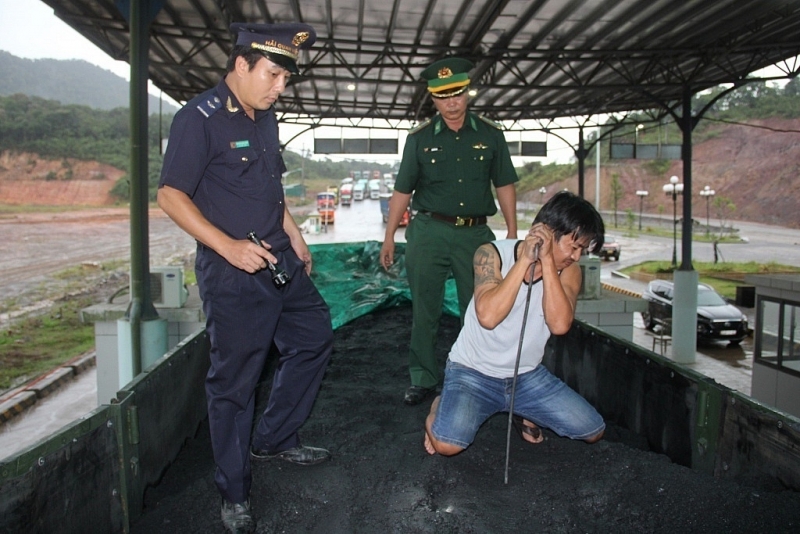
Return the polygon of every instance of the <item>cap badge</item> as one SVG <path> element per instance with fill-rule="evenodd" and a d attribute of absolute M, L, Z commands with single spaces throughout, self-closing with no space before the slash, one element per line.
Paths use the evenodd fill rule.
<path fill-rule="evenodd" d="M 438 72 L 438 78 L 442 79 L 444 78 L 448 78 L 454 75 L 453 74 L 453 73 L 449 67 L 442 67 Z"/>
<path fill-rule="evenodd" d="M 297 47 L 298 47 L 304 43 L 308 39 L 310 35 L 309 32 L 299 32 L 293 37 L 292 42 L 292 44 Z"/>

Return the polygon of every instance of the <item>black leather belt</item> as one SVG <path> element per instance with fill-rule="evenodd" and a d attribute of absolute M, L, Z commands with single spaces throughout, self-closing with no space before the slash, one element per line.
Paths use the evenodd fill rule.
<path fill-rule="evenodd" d="M 468 227 L 486 224 L 487 220 L 487 216 L 475 217 L 471 217 L 449 216 L 433 212 L 424 211 L 423 213 L 428 215 L 432 218 L 438 220 L 450 223 L 456 226 L 463 226 Z"/>

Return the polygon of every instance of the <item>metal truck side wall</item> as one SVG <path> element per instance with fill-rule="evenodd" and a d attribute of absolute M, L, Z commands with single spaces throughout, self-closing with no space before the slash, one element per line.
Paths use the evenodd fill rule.
<path fill-rule="evenodd" d="M 800 491 L 800 419 L 765 406 L 704 376 L 632 343 L 610 335 L 577 320 L 568 335 L 550 338 L 544 361 L 546 366 L 596 407 L 605 419 L 642 436 L 651 451 L 665 454 L 674 462 L 715 476 Z"/>
<path fill-rule="evenodd" d="M 206 417 L 204 378 L 209 366 L 209 341 L 204 329 L 186 339 L 147 369 L 117 394 L 116 403 L 101 406 L 85 417 L 71 424 L 45 441 L 40 442 L 0 463 L 0 532 L 52 532 L 81 534 L 87 532 L 127 532 L 131 523 L 141 514 L 145 489 L 156 482 L 177 456 L 185 441 L 195 434 L 200 422 Z"/>
<path fill-rule="evenodd" d="M 206 416 L 203 379 L 208 368 L 208 338 L 203 330 L 189 337 L 117 394 L 117 403 L 103 406 L 44 442 L 39 443 L 0 464 L 0 531 L 84 533 L 88 525 L 97 532 L 124 532 L 141 513 L 145 487 L 155 483 L 178 454 L 185 440 L 194 434 L 201 420 Z M 609 335 L 578 320 L 567 335 L 550 338 L 544 364 L 597 407 L 605 419 L 641 436 L 651 451 L 667 455 L 672 461 L 715 476 L 800 491 L 800 420 L 767 407 L 635 344 Z"/>

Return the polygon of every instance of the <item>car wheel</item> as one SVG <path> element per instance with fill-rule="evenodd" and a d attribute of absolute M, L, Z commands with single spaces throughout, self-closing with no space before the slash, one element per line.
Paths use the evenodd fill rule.
<path fill-rule="evenodd" d="M 641 313 L 645 329 L 652 331 L 654 327 L 654 323 L 650 314 L 649 311 L 645 311 Z"/>
<path fill-rule="evenodd" d="M 734 347 L 736 347 L 740 345 L 742 341 L 743 340 L 730 340 L 729 342 L 729 346 Z"/>
<path fill-rule="evenodd" d="M 619 254 L 616 254 L 614 257 L 614 261 L 617 262 L 615 261 L 619 261 Z"/>

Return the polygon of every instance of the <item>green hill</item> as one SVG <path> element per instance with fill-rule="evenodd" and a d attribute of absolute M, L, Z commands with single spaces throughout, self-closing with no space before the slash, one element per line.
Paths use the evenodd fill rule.
<path fill-rule="evenodd" d="M 23 94 L 57 101 L 65 105 L 74 104 L 87 106 L 96 109 L 109 110 L 120 107 L 129 108 L 129 82 L 122 77 L 82 60 L 28 59 L 20 58 L 0 49 L 0 96 Z M 159 99 L 151 94 L 148 103 L 150 113 L 157 113 L 159 109 Z M 176 107 L 165 101 L 161 104 L 163 112 L 172 114 L 178 111 Z"/>

